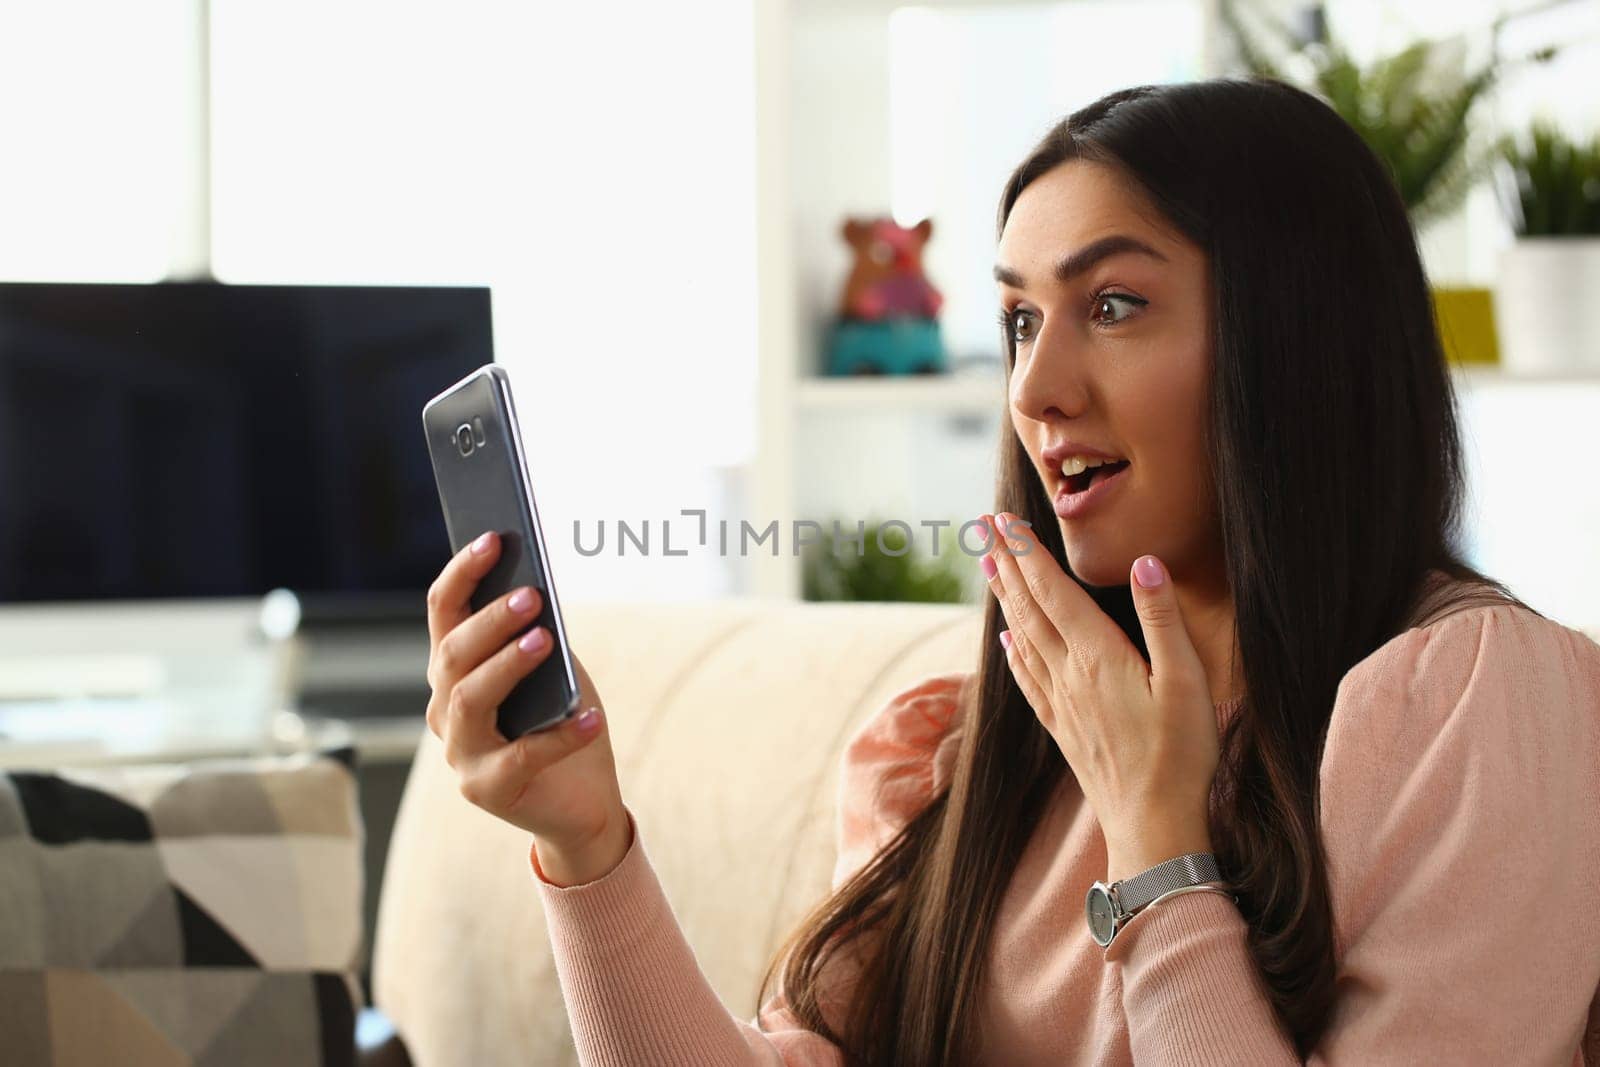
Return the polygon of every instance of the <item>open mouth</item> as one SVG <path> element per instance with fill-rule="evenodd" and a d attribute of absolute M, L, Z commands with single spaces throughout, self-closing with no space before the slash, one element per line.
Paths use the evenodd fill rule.
<path fill-rule="evenodd" d="M 1084 492 L 1097 482 L 1114 476 L 1129 466 L 1128 460 L 1121 460 L 1088 468 L 1078 473 L 1064 478 L 1064 484 L 1068 493 L 1074 495 Z"/>

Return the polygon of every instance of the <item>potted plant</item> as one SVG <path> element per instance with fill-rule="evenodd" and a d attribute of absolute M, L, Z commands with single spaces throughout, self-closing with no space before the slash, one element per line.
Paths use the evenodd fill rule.
<path fill-rule="evenodd" d="M 1286 58 L 1275 61 L 1246 27 L 1236 0 L 1222 0 L 1221 15 L 1250 74 L 1292 82 L 1323 99 L 1358 132 L 1390 169 L 1413 224 L 1419 230 L 1458 207 L 1470 188 L 1487 174 L 1494 157 L 1494 146 L 1472 138 L 1472 113 L 1498 77 L 1499 65 L 1489 64 L 1471 73 L 1462 68 L 1453 43 L 1420 41 L 1362 68 L 1343 44 L 1328 33 L 1318 8 L 1307 26 L 1298 31 L 1250 4 L 1253 16 L 1271 31 Z M 1541 61 L 1553 53 L 1542 52 L 1531 58 Z"/>
<path fill-rule="evenodd" d="M 1293 28 L 1254 3 L 1247 5 L 1253 21 L 1267 27 L 1282 58 L 1274 60 L 1246 26 L 1237 0 L 1221 0 L 1221 15 L 1234 40 L 1242 62 L 1251 74 L 1293 82 L 1323 99 L 1354 128 L 1390 170 L 1414 228 L 1419 231 L 1457 209 L 1474 185 L 1492 172 L 1498 150 L 1492 139 L 1476 135 L 1473 121 L 1481 103 L 1508 67 L 1548 61 L 1557 51 L 1546 47 L 1520 59 L 1497 58 L 1474 71 L 1466 70 L 1459 54 L 1463 41 L 1420 41 L 1362 67 L 1347 48 L 1328 33 L 1320 4 L 1307 10 L 1304 25 Z M 1495 363 L 1498 359 L 1491 293 L 1486 287 L 1437 285 L 1432 290 L 1436 321 L 1447 355 L 1455 363 Z M 1491 21 L 1488 31 L 1496 35 L 1506 15 Z"/>
<path fill-rule="evenodd" d="M 1600 368 L 1600 208 L 1600 133 L 1585 143 L 1570 141 L 1553 123 L 1536 121 L 1523 139 L 1504 138 L 1499 147 L 1502 200 L 1516 237 L 1501 257 L 1494 301 L 1503 363 L 1514 370 L 1536 374 Z"/>
<path fill-rule="evenodd" d="M 829 534 L 809 548 L 803 560 L 803 600 L 816 601 L 962 602 L 970 598 L 970 572 L 977 571 L 975 561 L 961 552 L 951 527 L 942 527 L 938 554 L 929 554 L 911 542 L 906 526 L 870 520 L 864 524 L 864 536 L 858 541 L 847 537 L 838 542 Z"/>

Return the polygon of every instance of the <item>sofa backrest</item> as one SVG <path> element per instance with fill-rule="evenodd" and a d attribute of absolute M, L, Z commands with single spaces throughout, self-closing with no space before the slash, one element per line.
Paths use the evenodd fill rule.
<path fill-rule="evenodd" d="M 708 979 L 730 1009 L 747 1019 L 755 1014 L 759 980 L 773 953 L 807 911 L 826 895 L 835 855 L 833 816 L 840 757 L 850 734 L 894 694 L 928 675 L 976 668 L 983 619 L 978 608 L 964 605 L 824 604 L 730 599 L 696 604 L 577 604 L 565 607 L 571 643 L 605 699 L 624 799 L 634 812 L 663 886 Z M 540 901 L 527 860 L 529 835 L 466 803 L 432 733 L 423 734 L 392 838 L 374 944 L 374 1001 L 394 1022 L 417 1065 L 576 1064 Z"/>

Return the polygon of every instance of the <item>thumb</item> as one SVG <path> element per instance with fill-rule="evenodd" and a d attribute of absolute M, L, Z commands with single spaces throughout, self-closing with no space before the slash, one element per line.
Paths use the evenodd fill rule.
<path fill-rule="evenodd" d="M 1131 588 L 1136 609 L 1149 652 L 1152 687 L 1203 669 L 1183 619 L 1170 575 L 1162 562 L 1154 555 L 1144 555 L 1135 560 L 1132 567 Z"/>
<path fill-rule="evenodd" d="M 496 814 L 507 811 L 517 803 L 533 779 L 550 767 L 595 741 L 603 731 L 603 713 L 598 704 L 588 707 L 580 714 L 551 728 L 529 732 L 481 757 L 463 773 L 462 791 L 469 801 Z"/>
<path fill-rule="evenodd" d="M 505 753 L 508 761 L 519 773 L 531 776 L 558 762 L 573 752 L 588 745 L 601 735 L 604 724 L 604 713 L 599 703 L 586 705 L 582 711 L 552 728 L 526 733 L 510 743 Z"/>

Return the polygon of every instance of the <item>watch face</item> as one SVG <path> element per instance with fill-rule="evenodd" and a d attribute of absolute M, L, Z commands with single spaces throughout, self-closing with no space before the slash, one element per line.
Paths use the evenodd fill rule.
<path fill-rule="evenodd" d="M 1103 886 L 1097 883 L 1089 889 L 1086 901 L 1086 911 L 1088 924 L 1092 935 L 1098 944 L 1105 946 L 1109 944 L 1115 931 L 1114 913 L 1111 898 Z"/>

